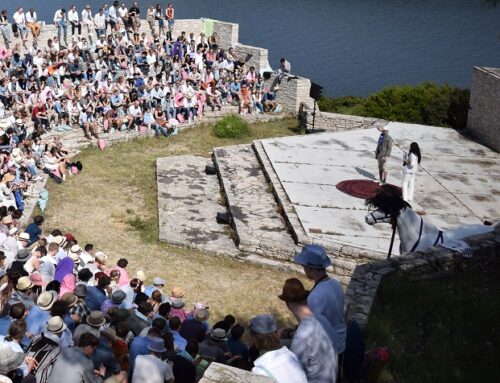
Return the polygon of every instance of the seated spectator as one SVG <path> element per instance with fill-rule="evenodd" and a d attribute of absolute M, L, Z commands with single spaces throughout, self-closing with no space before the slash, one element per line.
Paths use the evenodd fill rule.
<path fill-rule="evenodd" d="M 183 321 L 180 329 L 179 334 L 185 339 L 190 339 L 192 338 L 197 339 L 198 342 L 202 342 L 204 340 L 206 332 L 203 323 L 208 320 L 209 316 L 209 312 L 205 308 L 200 310 L 196 310 L 193 316 L 193 318 Z"/>
<path fill-rule="evenodd" d="M 234 356 L 239 356 L 243 359 L 248 360 L 249 356 L 248 348 L 245 343 L 243 343 L 241 339 L 245 331 L 244 327 L 238 324 L 236 324 L 231 328 L 230 332 L 231 336 L 228 339 L 228 348 L 230 353 Z"/>
<path fill-rule="evenodd" d="M 301 363 L 296 355 L 287 348 L 281 345 L 275 318 L 271 315 L 267 314 L 260 314 L 253 318 L 250 323 L 250 333 L 254 345 L 259 351 L 260 355 L 254 362 L 253 373 L 270 377 L 279 383 L 308 383 L 307 378 Z"/>
<path fill-rule="evenodd" d="M 169 318 L 169 324 L 170 332 L 172 333 L 175 346 L 176 350 L 180 350 L 181 351 L 185 350 L 185 348 L 187 344 L 187 340 L 181 336 L 179 332 L 181 325 L 181 320 L 176 316 Z"/>
<path fill-rule="evenodd" d="M 224 346 L 227 341 L 227 338 L 225 330 L 221 328 L 217 328 L 212 330 L 210 337 L 208 337 L 199 345 L 200 355 L 205 359 L 210 361 L 214 361 L 220 363 L 225 363 L 229 358 L 225 355 Z"/>
<path fill-rule="evenodd" d="M 161 354 L 167 351 L 165 347 L 163 339 L 154 337 L 148 347 L 149 351 L 149 355 L 140 355 L 136 357 L 134 371 L 132 377 L 132 383 L 139 383 L 146 382 L 155 383 L 174 383 L 174 377 L 172 369 L 168 363 L 161 360 Z"/>
<path fill-rule="evenodd" d="M 148 302 L 142 302 L 138 304 L 137 309 L 134 309 L 132 313 L 128 318 L 127 321 L 130 327 L 130 329 L 135 336 L 138 336 L 143 329 L 151 325 L 151 319 L 154 313 L 153 308 Z"/>

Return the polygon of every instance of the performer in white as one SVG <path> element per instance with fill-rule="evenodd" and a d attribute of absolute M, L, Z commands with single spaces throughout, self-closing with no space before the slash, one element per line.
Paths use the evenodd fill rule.
<path fill-rule="evenodd" d="M 94 27 L 94 22 L 90 5 L 86 5 L 82 12 L 81 11 L 82 22 L 86 30 L 90 40 L 91 38 L 92 40 L 92 30 Z"/>
<path fill-rule="evenodd" d="M 419 146 L 416 142 L 412 142 L 410 146 L 409 152 L 404 154 L 403 163 L 403 176 L 402 193 L 403 199 L 407 202 L 412 202 L 414 194 L 415 180 L 419 165 L 421 161 L 421 155 Z"/>

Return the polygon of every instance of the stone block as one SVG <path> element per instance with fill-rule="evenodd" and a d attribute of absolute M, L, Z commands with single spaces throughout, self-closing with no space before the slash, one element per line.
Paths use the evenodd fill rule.
<path fill-rule="evenodd" d="M 268 377 L 254 374 L 250 372 L 225 365 L 217 363 L 212 363 L 205 372 L 199 383 L 271 383 L 275 381 Z"/>

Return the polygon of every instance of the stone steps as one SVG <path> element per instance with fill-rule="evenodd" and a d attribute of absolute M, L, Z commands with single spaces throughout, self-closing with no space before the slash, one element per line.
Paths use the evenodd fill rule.
<path fill-rule="evenodd" d="M 290 260 L 298 249 L 279 211 L 280 209 L 272 194 L 259 162 L 251 145 L 240 145 L 214 149 L 213 156 L 222 190 L 225 196 L 228 210 L 232 218 L 232 224 L 236 232 L 238 248 L 246 252 L 286 261 Z"/>
<path fill-rule="evenodd" d="M 157 159 L 157 173 L 159 221 L 159 239 L 170 244 L 197 249 L 213 254 L 238 255 L 239 251 L 230 236 L 230 227 L 226 225 L 221 225 L 216 222 L 217 213 L 226 211 L 220 192 L 220 186 L 216 175 L 205 175 L 205 166 L 213 164 L 209 158 L 185 155 L 181 156 L 162 158 Z"/>

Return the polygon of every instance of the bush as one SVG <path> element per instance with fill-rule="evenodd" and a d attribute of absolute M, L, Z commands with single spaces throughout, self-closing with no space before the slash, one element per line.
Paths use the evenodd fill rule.
<path fill-rule="evenodd" d="M 452 87 L 448 85 L 441 86 L 431 83 L 425 83 L 415 86 L 404 85 L 388 87 L 371 95 L 365 99 L 350 96 L 333 99 L 322 97 L 319 102 L 320 110 L 348 114 L 385 119 L 386 120 L 438 126 L 448 126 L 458 129 L 465 128 L 467 119 L 469 96 L 469 90 Z"/>
<path fill-rule="evenodd" d="M 226 116 L 216 123 L 213 128 L 213 132 L 216 137 L 221 138 L 229 138 L 233 139 L 235 138 L 239 138 L 250 135 L 250 129 L 248 123 L 237 115 L 232 114 L 227 116 Z"/>

